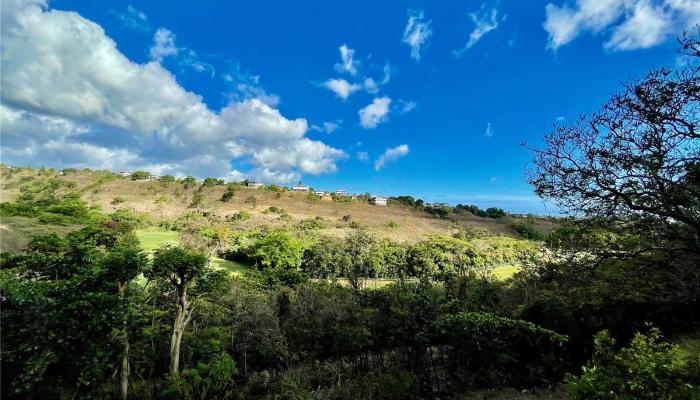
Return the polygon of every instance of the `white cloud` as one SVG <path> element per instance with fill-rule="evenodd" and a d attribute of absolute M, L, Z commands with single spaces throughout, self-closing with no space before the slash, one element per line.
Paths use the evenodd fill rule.
<path fill-rule="evenodd" d="M 160 28 L 154 33 L 153 44 L 149 51 L 150 58 L 155 61 L 161 63 L 165 57 L 174 56 L 178 54 L 179 50 L 175 45 L 175 35 L 170 31 L 164 28 Z"/>
<path fill-rule="evenodd" d="M 156 62 L 137 64 L 126 58 L 100 26 L 75 13 L 48 9 L 46 2 L 4 2 L 2 38 L 3 45 L 0 113 L 3 137 L 1 150 L 4 162 L 23 165 L 82 166 L 116 169 L 145 169 L 158 173 L 187 174 L 225 177 L 241 173 L 232 167 L 232 161 L 248 159 L 253 166 L 252 174 L 278 180 L 295 180 L 302 174 L 317 174 L 337 171 L 336 161 L 347 156 L 343 151 L 305 137 L 308 127 L 304 118 L 288 119 L 278 110 L 256 98 L 232 101 L 220 111 L 210 110 L 200 96 L 187 91 L 178 84 L 173 75 Z"/>
<path fill-rule="evenodd" d="M 225 96 L 231 101 L 243 101 L 249 99 L 257 99 L 266 104 L 273 107 L 279 104 L 280 100 L 278 95 L 268 93 L 261 87 L 259 75 L 254 75 L 242 71 L 240 66 L 236 64 L 231 68 L 231 72 L 225 73 L 222 76 L 223 81 L 230 91 Z"/>
<path fill-rule="evenodd" d="M 387 162 L 395 161 L 401 157 L 406 156 L 409 152 L 409 146 L 406 144 L 402 144 L 398 146 L 393 148 L 387 148 L 385 152 L 375 161 L 374 167 L 376 171 L 380 170 L 384 167 Z"/>
<path fill-rule="evenodd" d="M 458 50 L 453 51 L 453 54 L 457 57 L 461 56 L 466 51 L 473 46 L 486 34 L 498 28 L 500 22 L 504 21 L 507 16 L 503 16 L 499 22 L 498 15 L 498 11 L 496 7 L 488 9 L 486 7 L 486 3 L 483 3 L 480 10 L 469 14 L 470 17 L 475 26 L 469 37 L 468 41 L 464 47 Z"/>
<path fill-rule="evenodd" d="M 418 62 L 429 45 L 429 40 L 432 35 L 431 20 L 425 20 L 425 16 L 423 10 L 408 10 L 409 17 L 403 35 L 402 41 L 411 48 L 411 52 L 410 56 Z"/>
<path fill-rule="evenodd" d="M 485 133 L 484 131 L 484 136 L 488 137 L 492 137 L 494 133 L 493 130 L 492 126 L 490 122 L 488 122 L 486 128 Z"/>
<path fill-rule="evenodd" d="M 379 92 L 379 87 L 377 83 L 371 78 L 366 78 L 363 83 L 363 87 L 367 92 L 371 94 L 375 94 Z"/>
<path fill-rule="evenodd" d="M 148 22 L 147 16 L 142 12 L 138 10 L 131 5 L 128 5 L 126 12 L 118 12 L 110 9 L 110 13 L 116 17 L 123 25 L 133 30 L 143 32 L 148 32 L 152 30 Z"/>
<path fill-rule="evenodd" d="M 398 100 L 401 105 L 401 107 L 399 111 L 400 114 L 404 114 L 408 113 L 412 111 L 417 108 L 417 103 L 413 101 Z"/>
<path fill-rule="evenodd" d="M 310 129 L 315 131 L 324 132 L 328 134 L 330 134 L 336 130 L 340 127 L 341 120 L 339 120 L 335 122 L 323 122 L 321 126 L 315 125 L 311 125 Z"/>
<path fill-rule="evenodd" d="M 360 85 L 354 83 L 350 83 L 344 79 L 329 79 L 320 85 L 334 92 L 336 96 L 344 100 L 348 98 L 352 94 L 357 91 L 361 89 Z"/>
<path fill-rule="evenodd" d="M 358 160 L 363 161 L 367 161 L 369 160 L 369 156 L 368 152 L 364 151 L 359 151 L 356 156 Z"/>
<path fill-rule="evenodd" d="M 387 120 L 391 103 L 391 99 L 385 95 L 384 97 L 376 98 L 370 104 L 363 108 L 358 112 L 361 126 L 366 129 L 372 129 L 376 128 L 378 124 Z"/>
<path fill-rule="evenodd" d="M 354 77 L 357 73 L 358 61 L 354 61 L 354 56 L 355 50 L 349 48 L 345 43 L 339 47 L 341 58 L 341 62 L 335 65 L 335 69 L 340 73 L 347 73 Z"/>
<path fill-rule="evenodd" d="M 657 45 L 681 30 L 700 23 L 700 1 L 696 0 L 577 0 L 560 6 L 550 3 L 545 6 L 546 19 L 543 25 L 549 36 L 547 48 L 555 50 L 569 43 L 583 33 L 589 32 L 595 35 L 610 33 L 610 37 L 605 41 L 604 46 L 607 50 L 620 51 L 647 48 Z"/>
<path fill-rule="evenodd" d="M 207 72 L 212 78 L 215 74 L 215 70 L 212 65 L 203 61 L 198 58 L 197 54 L 194 50 L 183 47 L 175 46 L 176 35 L 167 29 L 163 28 L 159 28 L 154 34 L 153 43 L 149 51 L 150 59 L 162 64 L 165 58 L 172 57 L 176 60 L 177 65 L 182 68 L 190 68 L 198 72 Z"/>

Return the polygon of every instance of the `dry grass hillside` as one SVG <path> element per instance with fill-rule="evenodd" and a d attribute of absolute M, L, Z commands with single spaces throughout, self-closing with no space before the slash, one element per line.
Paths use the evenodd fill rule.
<path fill-rule="evenodd" d="M 224 186 L 205 187 L 200 190 L 201 182 L 188 188 L 179 183 L 166 184 L 156 180 L 136 181 L 107 172 L 95 171 L 77 171 L 59 175 L 55 172 L 24 169 L 10 173 L 4 168 L 0 196 L 1 201 L 10 201 L 18 195 L 18 187 L 21 182 L 42 177 L 61 179 L 74 187 L 61 189 L 80 192 L 84 200 L 90 205 L 98 205 L 105 213 L 124 208 L 147 213 L 157 222 L 171 220 L 191 211 L 209 212 L 223 217 L 245 209 L 250 215 L 250 219 L 237 222 L 242 229 L 253 229 L 260 226 L 291 226 L 305 219 L 320 217 L 327 221 L 326 233 L 342 235 L 351 226 L 363 226 L 384 237 L 403 242 L 416 241 L 429 234 L 449 234 L 468 227 L 486 229 L 490 234 L 516 236 L 509 224 L 507 218 L 500 220 L 479 217 L 467 212 L 451 213 L 448 217 L 439 218 L 418 210 L 397 205 L 377 206 L 358 200 L 345 204 L 334 202 L 329 197 L 314 201 L 309 200 L 306 193 L 289 191 L 279 193 L 272 190 L 237 187 L 234 195 L 227 203 L 220 200 L 226 190 Z M 537 224 L 541 229 L 548 230 L 547 219 L 538 219 Z M 192 205 L 197 192 L 202 196 L 199 205 Z M 269 212 L 269 207 L 275 207 L 285 212 Z"/>

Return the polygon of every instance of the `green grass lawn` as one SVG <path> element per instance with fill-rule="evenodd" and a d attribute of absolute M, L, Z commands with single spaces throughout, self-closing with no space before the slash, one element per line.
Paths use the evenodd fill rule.
<path fill-rule="evenodd" d="M 505 265 L 499 266 L 494 268 L 491 272 L 492 276 L 499 280 L 505 280 L 509 278 L 515 274 L 519 269 L 519 267 L 511 265 Z"/>
<path fill-rule="evenodd" d="M 144 251 L 150 253 L 159 247 L 164 244 L 177 244 L 178 233 L 174 231 L 169 231 L 158 229 L 144 229 L 135 231 Z M 226 270 L 233 275 L 236 276 L 242 275 L 249 267 L 243 264 L 216 257 L 211 258 L 211 265 L 213 268 Z"/>

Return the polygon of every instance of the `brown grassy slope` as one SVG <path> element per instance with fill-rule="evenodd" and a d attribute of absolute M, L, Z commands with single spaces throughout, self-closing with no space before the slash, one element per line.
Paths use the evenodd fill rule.
<path fill-rule="evenodd" d="M 198 207 L 190 207 L 199 185 L 185 190 L 183 185 L 175 183 L 165 185 L 157 181 L 134 181 L 107 173 L 79 171 L 58 177 L 76 185 L 72 190 L 80 191 L 88 204 L 97 205 L 106 213 L 121 208 L 128 208 L 150 214 L 157 220 L 172 220 L 189 211 L 196 210 L 214 213 L 222 217 L 246 209 L 251 215 L 251 219 L 240 224 L 245 229 L 252 229 L 262 225 L 275 226 L 292 225 L 302 220 L 318 216 L 329 222 L 330 227 L 326 231 L 330 234 L 341 234 L 346 231 L 349 224 L 340 221 L 343 216 L 350 215 L 352 221 L 374 231 L 381 236 L 400 241 L 416 241 L 428 234 L 450 234 L 461 228 L 472 227 L 487 229 L 491 234 L 515 235 L 507 224 L 493 219 L 477 217 L 469 213 L 454 214 L 448 219 L 439 219 L 413 209 L 396 206 L 375 206 L 357 200 L 349 204 L 336 203 L 327 198 L 311 203 L 305 193 L 284 192 L 280 194 L 264 189 L 238 188 L 230 202 L 219 201 L 226 188 L 220 186 L 202 189 L 202 204 Z M 36 171 L 22 171 L 4 180 L 0 196 L 6 201 L 17 195 L 14 183 L 23 176 L 36 176 Z M 291 216 L 291 221 L 283 221 L 277 213 L 263 213 L 271 206 L 283 209 Z M 253 195 L 256 199 L 255 206 L 245 201 Z M 397 226 L 389 227 L 391 221 Z"/>

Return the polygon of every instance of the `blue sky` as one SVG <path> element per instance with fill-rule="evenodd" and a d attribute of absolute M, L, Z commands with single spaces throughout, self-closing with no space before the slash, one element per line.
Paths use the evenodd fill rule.
<path fill-rule="evenodd" d="M 389 195 L 408 194 L 431 201 L 498 206 L 514 211 L 553 212 L 535 198 L 522 176 L 529 156 L 521 143 L 537 144 L 554 123 L 565 123 L 597 108 L 626 81 L 656 67 L 676 64 L 675 35 L 700 20 L 700 0 L 512 1 L 447 1 L 433 2 L 321 1 L 237 2 L 73 1 L 3 0 L 2 99 L 3 163 L 124 169 L 144 168 L 161 173 L 206 175 L 291 183 L 299 179 L 318 189 L 340 189 Z"/>

